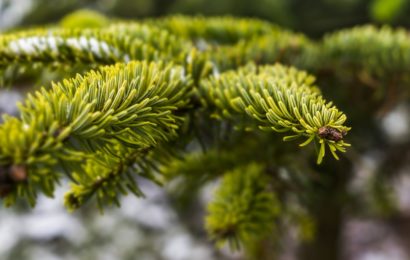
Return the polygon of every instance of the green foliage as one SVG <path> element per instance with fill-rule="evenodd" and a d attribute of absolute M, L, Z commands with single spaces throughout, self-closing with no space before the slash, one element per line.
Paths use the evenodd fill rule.
<path fill-rule="evenodd" d="M 301 67 L 307 67 L 311 65 L 309 60 L 312 52 L 316 51 L 315 45 L 302 35 L 283 30 L 276 29 L 278 30 L 273 30 L 268 34 L 255 38 L 247 40 L 246 38 L 231 46 L 219 46 L 217 47 L 209 46 L 205 49 L 210 53 L 210 59 L 217 65 L 219 70 L 222 71 L 230 69 L 235 69 L 246 64 L 250 61 L 253 61 L 258 64 L 271 64 L 276 62 L 280 62 L 284 64 L 289 64 L 298 65 Z"/>
<path fill-rule="evenodd" d="M 72 174 L 73 181 L 69 192 L 65 196 L 65 205 L 70 210 L 75 210 L 81 206 L 94 195 L 97 197 L 98 205 L 103 212 L 103 205 L 114 203 L 119 206 L 118 195 L 121 194 L 126 195 L 130 191 L 137 196 L 143 196 L 142 192 L 136 184 L 134 174 L 140 174 L 139 167 L 143 167 L 144 170 L 148 171 L 150 166 L 144 166 L 145 150 L 128 149 L 125 152 L 118 149 L 113 149 L 114 156 L 111 154 L 96 152 L 94 156 L 86 161 L 82 168 Z"/>
<path fill-rule="evenodd" d="M 223 17 L 214 17 L 210 18 L 200 17 L 173 16 L 160 19 L 148 21 L 180 37 L 192 41 L 196 48 L 204 52 L 213 63 L 217 66 L 218 70 L 222 71 L 244 65 L 250 61 L 254 61 L 259 64 L 272 63 L 277 62 L 297 64 L 304 66 L 309 54 L 314 48 L 313 43 L 303 35 L 291 32 L 277 26 L 255 19 L 240 19 L 227 16 Z"/>
<path fill-rule="evenodd" d="M 400 28 L 396 29 L 386 26 L 380 28 L 370 25 L 366 25 L 343 30 L 329 34 L 323 40 L 323 50 L 321 54 L 322 70 L 331 71 L 335 77 L 339 82 L 350 82 L 354 86 L 356 98 L 358 102 L 357 107 L 363 107 L 366 112 L 381 115 L 387 113 L 398 101 L 408 99 L 410 92 L 407 86 L 410 82 L 409 74 L 410 58 L 410 38 L 408 32 L 404 29 Z M 346 92 L 338 95 L 347 95 L 353 96 L 352 92 Z"/>
<path fill-rule="evenodd" d="M 195 41 L 205 40 L 207 42 L 213 44 L 233 44 L 241 40 L 247 39 L 248 40 L 258 36 L 268 34 L 278 28 L 269 23 L 255 19 L 240 19 L 228 16 L 222 17 L 214 17 L 210 18 L 198 16 L 197 17 L 177 16 L 172 16 L 150 22 L 178 36 Z"/>
<path fill-rule="evenodd" d="M 328 35 L 324 38 L 323 45 L 325 62 L 336 71 L 341 70 L 353 70 L 357 71 L 364 70 L 372 75 L 385 77 L 392 73 L 401 73 L 409 67 L 410 62 L 410 58 L 408 54 L 410 50 L 410 44 L 408 32 L 403 29 L 393 29 L 387 26 L 380 28 L 370 25 L 366 25 L 343 30 Z"/>
<path fill-rule="evenodd" d="M 140 197 L 145 196 L 137 178 L 142 177 L 159 184 L 168 184 L 173 205 L 195 208 L 195 212 L 201 212 L 203 206 L 197 200 L 205 184 L 220 182 L 208 209 L 206 228 L 210 238 L 222 246 L 227 243 L 234 249 L 244 247 L 247 254 L 256 259 L 273 259 L 283 238 L 280 231 L 292 229 L 300 241 L 309 240 L 325 248 L 329 233 L 341 233 L 331 222 L 343 219 L 342 213 L 353 208 L 356 214 L 373 214 L 389 217 L 398 211 L 390 184 L 391 173 L 406 162 L 407 140 L 395 154 L 390 151 L 398 148 L 377 129 L 381 116 L 409 96 L 410 38 L 407 30 L 385 26 L 364 25 L 332 32 L 316 40 L 257 19 L 229 17 L 173 16 L 135 21 L 112 20 L 88 11 L 81 11 L 65 17 L 58 26 L 12 31 L 0 35 L 0 81 L 17 85 L 47 79 L 40 90 L 26 96 L 18 117 L 5 116 L 0 128 L 0 196 L 8 207 L 20 199 L 34 205 L 39 192 L 51 197 L 56 186 L 64 178 L 70 180 L 70 188 L 65 197 L 65 205 L 71 212 L 94 200 L 102 212 L 106 205 L 120 205 L 120 196 L 130 193 Z M 374 175 L 363 188 L 364 192 L 350 191 L 351 176 L 360 166 L 371 172 L 361 154 L 372 156 L 375 147 L 380 154 L 383 176 Z M 370 10 L 377 21 L 394 21 L 406 6 L 405 1 L 376 1 Z M 319 31 L 325 29 L 326 23 L 312 18 L 306 10 L 312 3 L 308 1 L 285 2 L 277 1 L 286 11 L 298 2 L 301 12 L 298 18 L 309 26 L 316 23 Z M 336 1 L 337 11 L 342 13 L 352 6 L 363 6 L 360 1 Z M 347 137 L 356 146 L 338 161 L 324 159 L 328 151 L 337 159 L 348 148 Z M 259 8 L 235 0 L 238 10 Z M 146 2 L 148 9 L 163 1 Z M 218 7 L 235 3 L 215 1 Z M 301 149 L 290 142 L 295 140 L 306 148 Z M 323 12 L 329 18 L 333 18 L 331 12 Z M 49 83 L 51 78 L 58 79 L 57 83 Z M 318 259 L 333 259 L 337 257 L 313 258 Z M 200 0 L 202 5 L 213 4 Z"/>
<path fill-rule="evenodd" d="M 408 1 L 404 0 L 374 0 L 371 6 L 371 14 L 374 19 L 379 22 L 390 22 L 394 21 L 404 8 Z"/>
<path fill-rule="evenodd" d="M 137 156 L 129 157 L 129 153 L 134 154 L 156 146 L 160 143 L 175 138 L 184 118 L 175 114 L 177 110 L 186 107 L 191 89 L 191 79 L 184 74 L 182 67 L 144 62 L 132 62 L 126 65 L 120 64 L 110 67 L 104 67 L 97 71 L 90 72 L 85 75 L 54 84 L 50 90 L 43 89 L 34 95 L 30 95 L 24 105 L 20 106 L 21 120 L 8 117 L 0 129 L 1 143 L 0 158 L 1 166 L 10 169 L 15 165 L 24 165 L 27 177 L 24 181 L 14 183 L 13 192 L 7 195 L 6 203 L 8 204 L 15 200 L 16 196 L 25 196 L 33 204 L 36 190 L 40 189 L 49 196 L 53 194 L 54 183 L 62 173 L 56 166 L 65 167 L 68 175 L 72 173 L 75 184 L 72 194 L 67 201 L 69 207 L 77 207 L 85 200 L 81 197 L 91 194 L 100 187 L 105 189 L 99 193 L 99 199 L 103 200 L 106 192 L 112 197 L 112 190 L 107 190 L 104 186 L 93 184 L 107 178 L 116 178 L 120 174 L 129 170 L 126 165 L 132 166 Z M 137 190 L 136 186 L 128 185 L 133 190 Z"/>
<path fill-rule="evenodd" d="M 65 28 L 98 28 L 106 26 L 109 24 L 109 19 L 97 12 L 91 10 L 83 9 L 82 9 L 69 14 L 63 18 L 60 22 L 60 25 Z"/>
<path fill-rule="evenodd" d="M 244 167 L 238 168 L 230 172 L 225 173 L 223 179 L 214 195 L 214 199 L 208 206 L 208 215 L 206 219 L 206 228 L 209 234 L 210 238 L 216 240 L 221 247 L 227 241 L 232 248 L 239 248 L 240 244 L 252 243 L 261 239 L 272 232 L 275 226 L 275 219 L 278 215 L 280 211 L 280 205 L 278 200 L 274 194 L 269 191 L 269 181 L 263 173 L 263 168 L 256 164 L 250 164 Z"/>
<path fill-rule="evenodd" d="M 87 28 L 81 29 L 47 28 L 24 31 L 0 35 L 0 80 L 5 79 L 16 66 L 23 73 L 37 68 L 57 67 L 66 70 L 70 70 L 72 65 L 82 65 L 86 68 L 91 68 L 97 65 L 112 64 L 118 62 L 128 62 L 132 60 L 163 61 L 169 61 L 177 58 L 185 49 L 189 49 L 189 43 L 180 40 L 175 36 L 157 28 L 135 23 L 117 23 L 101 29 L 91 29 Z"/>
<path fill-rule="evenodd" d="M 316 223 L 308 208 L 315 199 L 304 194 L 319 186 L 328 162 L 323 166 L 314 166 L 313 149 L 299 149 L 282 141 L 298 140 L 301 147 L 313 143 L 317 153 L 316 162 L 321 164 L 328 150 L 337 160 L 349 145 L 345 140 L 350 128 L 345 123 L 348 117 L 327 99 L 338 101 L 332 91 L 348 91 L 340 86 L 349 81 L 357 92 L 370 86 L 374 92 L 389 93 L 393 84 L 399 93 L 408 93 L 409 41 L 406 30 L 386 27 L 363 26 L 331 33 L 322 40 L 315 42 L 306 37 L 259 20 L 228 17 L 197 17 L 173 16 L 136 22 L 114 21 L 92 28 L 74 25 L 23 30 L 0 35 L 0 79 L 12 82 L 28 74 L 35 80 L 48 70 L 56 70 L 62 79 L 29 95 L 20 107 L 20 117 L 5 116 L 0 128 L 0 194 L 7 206 L 19 199 L 25 199 L 34 206 L 38 192 L 52 196 L 55 187 L 64 176 L 70 179 L 70 189 L 65 197 L 65 206 L 73 211 L 94 198 L 101 210 L 107 205 L 119 205 L 119 197 L 130 192 L 138 196 L 144 196 L 135 177 L 141 176 L 157 183 L 175 182 L 179 193 L 193 198 L 204 183 L 223 178 L 213 200 L 209 206 L 206 228 L 211 238 L 221 244 L 227 242 L 235 249 L 241 244 L 252 251 L 266 238 L 271 239 L 275 228 L 287 220 L 298 225 L 300 235 L 304 240 L 314 237 Z M 353 99 L 349 105 L 353 111 L 357 106 Z M 318 86 L 312 72 L 318 77 Z"/>
<path fill-rule="evenodd" d="M 284 137 L 285 141 L 304 137 L 307 140 L 300 145 L 305 146 L 315 139 L 321 145 L 317 160 L 320 164 L 325 154 L 325 145 L 327 145 L 335 158 L 337 159 L 336 150 L 344 152 L 345 147 L 349 145 L 342 140 L 349 128 L 343 125 L 347 117 L 330 103 L 326 102 L 321 96 L 316 87 L 312 87 L 313 78 L 305 72 L 300 72 L 293 68 L 287 68 L 280 65 L 262 67 L 258 70 L 254 68 L 228 72 L 214 76 L 202 82 L 200 90 L 205 104 L 215 107 L 217 111 L 214 115 L 218 118 L 236 119 L 243 121 L 245 116 L 252 118 L 258 125 L 260 129 L 278 132 L 292 132 L 292 134 Z"/>

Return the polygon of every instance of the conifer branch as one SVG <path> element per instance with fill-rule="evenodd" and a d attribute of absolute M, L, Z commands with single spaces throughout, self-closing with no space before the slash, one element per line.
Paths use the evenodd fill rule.
<path fill-rule="evenodd" d="M 211 111 L 201 109 L 201 104 L 211 109 L 215 116 L 232 120 L 237 126 L 244 121 L 249 128 L 258 128 L 280 132 L 292 132 L 283 140 L 306 139 L 302 146 L 314 140 L 319 144 L 318 164 L 323 160 L 326 145 L 337 159 L 336 150 L 343 151 L 348 145 L 342 140 L 349 128 L 343 125 L 347 117 L 321 97 L 319 89 L 313 85 L 313 77 L 304 72 L 279 65 L 258 67 L 252 64 L 236 69 L 251 60 L 258 64 L 279 61 L 287 63 L 306 65 L 310 55 L 316 55 L 316 46 L 304 36 L 283 30 L 277 27 L 258 20 L 225 17 L 207 18 L 202 17 L 194 18 L 177 16 L 156 20 L 149 20 L 142 23 L 118 23 L 93 29 L 87 28 L 74 29 L 60 28 L 36 29 L 0 35 L 0 78 L 7 78 L 10 70 L 62 67 L 70 71 L 70 65 L 81 64 L 84 69 L 114 63 L 119 64 L 54 84 L 50 89 L 44 88 L 32 95 L 20 107 L 21 119 L 7 117 L 4 124 L 0 126 L 0 195 L 5 196 L 6 204 L 10 204 L 18 197 L 26 197 L 33 205 L 38 189 L 50 196 L 61 175 L 68 174 L 73 181 L 72 189 L 66 197 L 66 204 L 71 210 L 79 207 L 93 195 L 97 194 L 98 202 L 118 203 L 117 194 L 124 193 L 127 189 L 139 196 L 142 194 L 132 179 L 125 177 L 134 172 L 149 176 L 149 169 L 156 161 L 145 158 L 144 154 L 177 137 L 177 132 L 183 123 L 188 111 L 200 109 L 206 114 Z M 148 61 L 171 62 L 166 66 L 162 63 L 148 63 Z M 192 98 L 191 92 L 195 87 L 197 95 Z M 236 70 L 221 73 L 229 69 Z"/>
<path fill-rule="evenodd" d="M 316 46 L 307 38 L 305 36 L 281 29 L 277 28 L 277 29 L 268 34 L 250 39 L 244 39 L 232 46 L 225 46 L 227 45 L 209 47 L 207 51 L 209 52 L 210 58 L 217 66 L 220 72 L 231 69 L 235 69 L 252 61 L 258 64 L 271 64 L 279 62 L 283 64 L 288 64 L 301 67 L 311 67 L 312 65 L 311 56 L 315 57 Z"/>
<path fill-rule="evenodd" d="M 408 86 L 410 82 L 409 74 L 410 58 L 410 37 L 407 30 L 400 28 L 396 29 L 386 26 L 380 28 L 370 25 L 366 25 L 338 31 L 327 35 L 322 42 L 323 52 L 319 56 L 322 61 L 322 66 L 331 71 L 340 79 L 354 81 L 353 85 L 364 87 L 363 90 L 350 89 L 350 91 L 346 91 L 352 98 L 357 100 L 359 106 L 362 106 L 380 117 L 385 114 L 401 101 L 408 99 L 410 92 Z"/>
<path fill-rule="evenodd" d="M 288 68 L 278 65 L 262 67 L 258 70 L 251 66 L 238 71 L 230 71 L 203 81 L 199 90 L 203 103 L 215 109 L 215 116 L 219 118 L 238 119 L 246 116 L 258 124 L 260 129 L 278 132 L 290 132 L 294 134 L 284 137 L 285 141 L 301 138 L 307 138 L 300 146 L 304 146 L 316 139 L 320 147 L 317 160 L 320 164 L 325 154 L 325 146 L 329 147 L 334 157 L 338 159 L 336 151 L 345 151 L 345 147 L 350 145 L 342 141 L 349 128 L 343 125 L 347 117 L 330 103 L 326 102 L 322 97 L 317 87 L 312 86 L 312 77 L 305 72 L 300 72 L 293 68 Z"/>
<path fill-rule="evenodd" d="M 310 56 L 315 55 L 315 46 L 308 38 L 301 34 L 294 33 L 271 24 L 255 19 L 235 18 L 227 16 L 206 18 L 201 16 L 193 17 L 177 15 L 157 20 L 149 20 L 147 21 L 178 36 L 183 38 L 190 39 L 198 50 L 204 53 L 219 71 L 224 71 L 228 69 L 235 69 L 251 61 L 260 64 L 280 62 L 304 66 L 309 66 Z"/>
<path fill-rule="evenodd" d="M 336 70 L 343 70 L 350 69 L 357 73 L 363 70 L 372 75 L 380 77 L 385 77 L 392 73 L 406 73 L 410 63 L 410 38 L 407 30 L 403 29 L 393 29 L 387 26 L 380 28 L 370 25 L 366 25 L 342 30 L 326 35 L 323 41 L 323 49 L 324 61 L 327 65 Z"/>
<path fill-rule="evenodd" d="M 185 118 L 174 113 L 188 105 L 192 84 L 190 78 L 186 76 L 182 67 L 158 63 L 132 62 L 126 65 L 120 64 L 95 71 L 53 85 L 51 90 L 42 89 L 34 95 L 30 95 L 24 105 L 20 106 L 22 119 L 8 118 L 0 128 L 1 145 L 0 150 L 0 165 L 6 169 L 5 174 L 9 176 L 11 167 L 22 165 L 26 170 L 27 177 L 24 183 L 13 182 L 13 192 L 7 194 L 6 203 L 12 203 L 17 196 L 25 197 L 34 202 L 36 190 L 40 189 L 50 197 L 61 172 L 56 166 L 68 164 L 77 169 L 75 161 L 93 160 L 102 161 L 100 154 L 93 158 L 95 152 L 110 155 L 116 154 L 112 147 L 118 145 L 138 150 L 156 146 L 177 136 L 177 131 Z M 107 159 L 106 164 L 114 167 L 113 171 L 119 167 L 114 158 L 112 163 Z M 82 169 L 91 173 L 95 168 L 90 166 Z M 117 154 L 119 158 L 124 154 Z"/>
<path fill-rule="evenodd" d="M 143 159 L 146 152 L 150 149 L 142 149 L 138 150 L 129 148 L 124 151 L 116 149 L 116 156 L 109 154 L 98 152 L 92 158 L 88 159 L 81 169 L 77 172 L 72 173 L 73 183 L 72 181 L 70 191 L 65 194 L 65 205 L 69 210 L 73 210 L 77 209 L 81 206 L 95 194 L 101 212 L 103 210 L 103 205 L 109 205 L 113 203 L 119 206 L 118 196 L 121 194 L 125 195 L 130 191 L 137 196 L 144 196 L 136 183 L 134 174 L 139 173 L 137 170 L 138 165 L 143 165 Z M 146 171 L 149 168 L 145 167 Z"/>
<path fill-rule="evenodd" d="M 211 239 L 215 240 L 220 247 L 229 241 L 231 248 L 236 249 L 248 243 L 256 242 L 273 232 L 275 225 L 275 221 L 280 211 L 281 206 L 275 195 L 269 191 L 269 180 L 263 172 L 263 168 L 256 164 L 251 164 L 242 168 L 238 168 L 225 174 L 221 183 L 215 193 L 213 201 L 208 206 L 208 215 L 206 218 L 206 228 Z"/>
<path fill-rule="evenodd" d="M 98 65 L 112 64 L 118 62 L 122 62 L 126 63 L 132 60 L 140 60 L 155 61 L 153 60 L 170 61 L 176 59 L 185 50 L 190 50 L 190 44 L 167 32 L 158 28 L 151 26 L 143 25 L 136 23 L 121 23 L 98 29 L 91 29 L 87 28 L 79 29 L 52 28 L 36 29 L 0 35 L 0 79 L 7 78 L 5 72 L 13 66 L 19 68 L 23 71 L 29 71 L 36 67 L 48 68 L 62 68 L 69 69 L 69 65 L 77 65 L 81 64 L 89 68 Z"/>
<path fill-rule="evenodd" d="M 278 29 L 278 27 L 262 20 L 245 18 L 236 18 L 228 16 L 214 17 L 210 17 L 196 16 L 194 17 L 179 15 L 167 17 L 161 19 L 149 20 L 147 22 L 169 31 L 171 33 L 183 38 L 191 40 L 196 43 L 198 48 L 202 50 L 202 44 L 234 44 L 242 40 L 246 39 L 248 40 L 262 35 L 269 34 Z"/>

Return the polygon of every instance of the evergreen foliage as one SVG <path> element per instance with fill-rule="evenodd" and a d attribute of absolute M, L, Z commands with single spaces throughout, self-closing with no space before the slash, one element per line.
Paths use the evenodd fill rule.
<path fill-rule="evenodd" d="M 20 106 L 21 120 L 7 118 L 0 129 L 2 141 L 1 152 L 1 161 L 4 167 L 22 165 L 27 176 L 27 180 L 15 183 L 14 193 L 6 198 L 6 203 L 12 203 L 17 195 L 26 197 L 34 205 L 36 189 L 40 188 L 45 194 L 52 195 L 55 184 L 62 172 L 56 169 L 61 166 L 72 178 L 75 184 L 72 191 L 67 197 L 67 204 L 70 208 L 79 206 L 87 196 L 101 189 L 97 196 L 101 202 L 109 202 L 116 197 L 116 193 L 111 189 L 104 187 L 109 183 L 123 192 L 126 186 L 139 195 L 137 187 L 125 177 L 130 168 L 141 154 L 161 143 L 176 137 L 178 129 L 184 121 L 183 115 L 175 115 L 176 111 L 187 106 L 191 85 L 191 79 L 185 75 L 182 67 L 143 62 L 131 62 L 101 69 L 53 85 L 49 90 L 43 89 L 28 97 L 26 103 Z M 115 184 L 120 177 L 125 182 Z M 84 160 L 84 164 L 78 163 Z"/>
<path fill-rule="evenodd" d="M 215 200 L 208 205 L 209 214 L 206 220 L 206 226 L 211 238 L 217 240 L 221 244 L 228 241 L 233 248 L 238 248 L 241 243 L 250 243 L 260 240 L 273 231 L 276 216 L 278 215 L 280 209 L 279 202 L 273 193 L 268 191 L 269 180 L 263 173 L 263 169 L 256 164 L 251 164 L 229 172 L 225 173 L 219 188 L 215 193 Z"/>
<path fill-rule="evenodd" d="M 383 86 L 393 78 L 402 85 L 407 81 L 409 38 L 406 31 L 366 26 L 332 33 L 319 42 L 259 20 L 224 17 L 209 18 L 177 16 L 131 22 L 109 20 L 96 15 L 96 23 L 86 20 L 84 25 L 69 22 L 75 18 L 67 18 L 60 27 L 48 27 L 9 32 L 0 35 L 0 80 L 12 84 L 28 75 L 35 81 L 46 71 L 56 71 L 58 81 L 29 94 L 20 107 L 20 117 L 5 116 L 0 128 L 0 195 L 8 207 L 20 199 L 25 199 L 34 206 L 38 192 L 51 197 L 56 186 L 64 175 L 70 179 L 70 189 L 64 198 L 68 210 L 75 210 L 95 196 L 100 209 L 109 204 L 119 204 L 118 196 L 130 192 L 143 196 L 135 176 L 141 176 L 158 183 L 165 183 L 183 177 L 179 190 L 196 190 L 207 181 L 222 178 L 213 201 L 209 204 L 206 228 L 211 238 L 222 244 L 228 241 L 234 248 L 259 241 L 272 233 L 277 223 L 296 212 L 305 212 L 304 203 L 312 202 L 301 194 L 321 175 L 312 163 L 322 164 L 327 149 L 337 160 L 349 145 L 344 139 L 351 128 L 345 124 L 348 117 L 324 97 L 313 76 L 302 68 L 319 74 L 327 70 L 337 76 Z M 312 159 L 313 149 L 302 150 L 282 142 L 278 136 L 285 141 L 299 140 L 301 147 L 313 142 L 316 150 L 316 160 Z M 299 214 L 299 220 L 312 228 L 309 214 Z M 302 209 L 294 211 L 286 200 L 295 200 Z M 300 194 L 293 194 L 292 187 L 302 190 Z"/>
<path fill-rule="evenodd" d="M 333 68 L 338 70 L 347 69 L 358 71 L 364 71 L 376 77 L 387 77 L 392 73 L 404 73 L 410 62 L 409 53 L 410 49 L 410 45 L 408 32 L 404 29 L 393 29 L 387 26 L 379 28 L 369 25 L 365 25 L 339 31 L 328 35 L 324 38 L 323 45 L 325 52 L 325 61 Z"/>
<path fill-rule="evenodd" d="M 243 118 L 243 113 L 258 121 L 260 129 L 278 132 L 293 132 L 293 135 L 284 136 L 284 141 L 296 139 L 300 137 L 306 137 L 306 141 L 300 145 L 305 146 L 316 138 L 321 147 L 317 160 L 320 164 L 325 153 L 325 145 L 327 145 L 334 156 L 337 160 L 336 150 L 345 151 L 344 147 L 349 145 L 342 140 L 349 128 L 342 125 L 346 119 L 345 115 L 337 110 L 332 104 L 325 101 L 316 87 L 311 87 L 312 77 L 303 72 L 299 72 L 293 68 L 285 68 L 280 65 L 260 67 L 257 74 L 255 67 L 248 69 L 241 69 L 214 76 L 202 83 L 200 90 L 205 93 L 201 95 L 206 99 L 205 103 L 211 104 L 221 111 L 219 117 L 231 118 L 236 117 Z"/>

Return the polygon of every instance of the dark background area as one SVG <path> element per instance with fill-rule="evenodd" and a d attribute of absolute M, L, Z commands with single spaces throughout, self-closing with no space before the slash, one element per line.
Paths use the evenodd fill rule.
<path fill-rule="evenodd" d="M 410 7 L 407 0 L 282 0 L 254 0 L 250 1 L 242 0 L 138 0 L 131 1 L 127 0 L 66 0 L 52 1 L 38 0 L 34 1 L 22 0 L 1 0 L 0 5 L 0 16 L 3 8 L 3 17 L 7 7 L 18 4 L 18 2 L 31 2 L 31 8 L 25 12 L 19 10 L 19 17 L 13 16 L 16 20 L 13 26 L 19 25 L 23 26 L 48 23 L 57 21 L 66 14 L 80 8 L 93 9 L 112 17 L 129 18 L 134 19 L 161 16 L 178 13 L 182 14 L 223 15 L 230 15 L 261 18 L 291 29 L 305 33 L 312 37 L 319 37 L 326 32 L 345 27 L 349 27 L 359 24 L 369 23 L 388 24 L 404 26 L 410 26 L 410 19 L 408 13 Z"/>

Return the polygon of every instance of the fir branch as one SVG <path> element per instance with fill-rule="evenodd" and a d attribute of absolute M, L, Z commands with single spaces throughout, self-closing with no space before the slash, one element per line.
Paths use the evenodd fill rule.
<path fill-rule="evenodd" d="M 75 78 L 54 84 L 50 90 L 43 89 L 34 95 L 29 95 L 24 105 L 20 106 L 22 120 L 7 117 L 4 124 L 0 128 L 0 164 L 4 167 L 11 167 L 15 165 L 23 165 L 27 170 L 26 188 L 22 189 L 20 183 L 15 183 L 14 193 L 10 193 L 6 201 L 12 202 L 17 196 L 23 196 L 34 202 L 35 190 L 40 189 L 50 196 L 61 171 L 56 171 L 57 159 L 72 165 L 75 160 L 83 161 L 91 156 L 96 150 L 108 154 L 114 154 L 113 147 L 118 144 L 138 150 L 156 146 L 177 136 L 177 131 L 185 118 L 176 115 L 176 111 L 188 105 L 191 89 L 191 81 L 189 77 L 185 76 L 183 68 L 177 66 L 143 62 L 132 62 L 126 65 L 122 64 L 103 68 Z M 22 194 L 27 190 L 31 194 Z"/>
<path fill-rule="evenodd" d="M 281 29 L 277 28 L 276 30 L 272 30 L 269 34 L 249 39 L 244 38 L 236 44 L 232 46 L 215 46 L 211 47 L 206 50 L 210 54 L 210 58 L 221 72 L 230 69 L 235 69 L 252 61 L 258 64 L 272 64 L 278 62 L 293 65 L 300 67 L 312 67 L 312 61 L 316 56 L 315 52 L 317 47 L 305 36 Z"/>
<path fill-rule="evenodd" d="M 99 29 L 72 29 L 58 28 L 36 29 L 0 35 L 0 79 L 8 78 L 5 72 L 11 66 L 17 66 L 29 71 L 35 67 L 52 68 L 70 68 L 66 65 L 77 65 L 82 64 L 89 68 L 97 65 L 112 64 L 118 62 L 128 62 L 132 60 L 144 60 L 151 61 L 155 60 L 170 61 L 175 59 L 181 55 L 182 51 L 190 49 L 190 44 L 165 31 L 155 27 L 133 23 L 120 23 Z"/>
<path fill-rule="evenodd" d="M 120 194 L 126 195 L 130 191 L 137 196 L 144 196 L 136 183 L 135 177 L 137 162 L 142 166 L 144 154 L 150 149 L 141 149 L 139 150 L 127 148 L 123 152 L 120 145 L 115 151 L 116 156 L 109 154 L 98 152 L 92 158 L 88 159 L 79 171 L 72 173 L 72 181 L 70 191 L 65 194 L 65 205 L 71 211 L 79 208 L 94 195 L 96 196 L 98 205 L 102 213 L 104 205 L 109 205 L 113 203 L 119 206 L 120 204 L 118 198 Z"/>
<path fill-rule="evenodd" d="M 261 68 L 259 73 L 255 73 L 254 70 L 243 69 L 239 71 L 231 71 L 212 77 L 208 80 L 203 81 L 199 90 L 203 103 L 214 108 L 216 118 L 238 119 L 246 116 L 258 124 L 260 129 L 278 132 L 293 132 L 292 135 L 283 137 L 285 141 L 292 140 L 303 137 L 307 140 L 300 145 L 304 146 L 316 139 L 320 146 L 317 163 L 321 163 L 325 153 L 325 146 L 327 145 L 335 158 L 339 159 L 335 151 L 345 151 L 345 147 L 349 145 L 342 140 L 349 128 L 343 125 L 346 119 L 345 115 L 323 99 L 317 88 L 311 85 L 313 79 L 304 72 L 300 72 L 295 69 L 282 67 L 280 64 L 273 67 L 269 66 Z"/>
<path fill-rule="evenodd" d="M 392 73 L 408 73 L 407 69 L 410 64 L 410 38 L 406 29 L 394 29 L 387 26 L 380 28 L 370 25 L 364 25 L 338 31 L 325 36 L 323 42 L 323 53 L 325 66 L 332 68 L 336 71 L 340 70 L 345 71 L 346 69 L 351 70 L 356 73 L 360 73 L 363 70 L 372 75 L 377 76 L 387 77 Z"/>
<path fill-rule="evenodd" d="M 273 232 L 275 221 L 280 211 L 280 203 L 274 194 L 269 191 L 269 180 L 263 172 L 263 168 L 256 164 L 250 164 L 247 166 L 238 168 L 225 174 L 223 179 L 215 193 L 213 201 L 208 206 L 208 215 L 206 218 L 206 228 L 211 239 L 213 239 L 221 246 L 228 242 L 232 248 L 237 249 L 241 244 L 245 245 L 256 242 Z"/>
<path fill-rule="evenodd" d="M 159 19 L 145 21 L 152 24 L 153 24 L 183 38 L 189 39 L 198 44 L 197 46 L 199 49 L 203 49 L 203 44 L 234 44 L 243 39 L 249 39 L 270 33 L 278 27 L 258 19 L 240 18 L 236 18 L 228 16 L 216 17 L 206 17 L 198 16 L 192 17 L 188 16 L 176 15 Z"/>
<path fill-rule="evenodd" d="M 396 29 L 386 26 L 380 28 L 370 25 L 366 25 L 342 30 L 326 35 L 322 43 L 323 51 L 319 56 L 322 61 L 317 67 L 332 71 L 339 81 L 350 81 L 352 87 L 345 92 L 350 100 L 357 103 L 355 107 L 364 111 L 369 114 L 372 113 L 379 117 L 384 115 L 400 102 L 408 99 L 410 92 L 407 86 L 410 82 L 409 72 L 410 60 L 410 37 L 408 31 L 402 28 Z M 356 116 L 361 113 L 357 113 L 353 116 Z"/>

